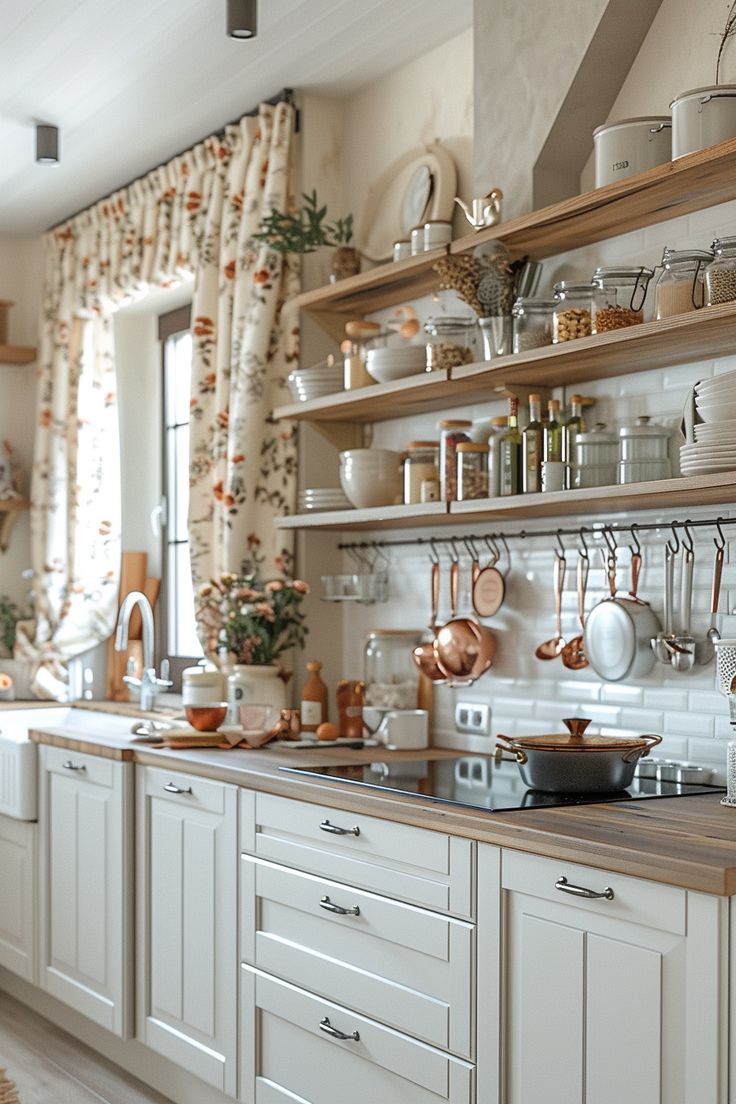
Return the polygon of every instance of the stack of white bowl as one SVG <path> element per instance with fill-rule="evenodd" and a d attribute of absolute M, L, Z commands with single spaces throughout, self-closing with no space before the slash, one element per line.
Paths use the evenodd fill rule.
<path fill-rule="evenodd" d="M 426 369 L 426 348 L 424 344 L 405 344 L 400 346 L 370 349 L 367 354 L 367 360 L 366 365 L 368 373 L 379 383 L 387 383 L 403 378 L 423 373 Z"/>
<path fill-rule="evenodd" d="M 308 488 L 298 493 L 298 508 L 300 513 L 307 512 L 317 512 L 350 509 L 352 504 L 340 488 Z"/>
<path fill-rule="evenodd" d="M 694 424 L 694 442 L 681 446 L 680 453 L 681 469 L 684 475 L 711 474 L 724 471 L 736 470 L 736 372 L 730 372 L 698 383 L 695 387 L 695 405 L 701 424 Z"/>
<path fill-rule="evenodd" d="M 303 402 L 327 396 L 343 390 L 343 365 L 334 363 L 334 358 L 330 357 L 327 361 L 307 369 L 296 369 L 287 377 L 287 383 L 295 402 Z"/>
<path fill-rule="evenodd" d="M 361 509 L 395 504 L 402 501 L 402 479 L 401 454 L 392 450 L 380 449 L 352 449 L 340 453 L 340 479 L 343 490 L 355 507 Z"/>

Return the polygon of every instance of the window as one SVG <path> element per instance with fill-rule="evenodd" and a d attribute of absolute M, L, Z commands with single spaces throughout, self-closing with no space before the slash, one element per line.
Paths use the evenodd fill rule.
<path fill-rule="evenodd" d="M 191 309 L 187 306 L 159 317 L 159 338 L 162 343 L 163 381 L 163 464 L 162 483 L 166 507 L 162 529 L 163 541 L 163 590 L 164 654 L 170 657 L 174 683 L 178 686 L 182 669 L 204 655 L 196 631 L 193 588 L 190 565 L 188 521 L 189 493 L 189 423 L 192 350 L 190 327 Z"/>

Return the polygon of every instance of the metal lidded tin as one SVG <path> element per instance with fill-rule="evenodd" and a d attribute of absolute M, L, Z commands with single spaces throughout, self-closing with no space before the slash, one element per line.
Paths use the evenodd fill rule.
<path fill-rule="evenodd" d="M 672 113 L 672 160 L 736 137 L 736 85 L 719 84 L 690 90 L 677 96 L 670 105 Z"/>
<path fill-rule="evenodd" d="M 600 187 L 629 177 L 669 161 L 672 155 L 671 144 L 672 121 L 669 115 L 630 118 L 612 122 L 597 127 L 593 134 L 595 158 L 595 187 Z"/>

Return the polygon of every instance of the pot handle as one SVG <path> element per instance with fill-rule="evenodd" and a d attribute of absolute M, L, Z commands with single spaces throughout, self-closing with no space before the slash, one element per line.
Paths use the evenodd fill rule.
<path fill-rule="evenodd" d="M 662 736 L 655 734 L 646 734 L 641 737 L 642 741 L 646 741 L 646 745 L 643 749 L 639 747 L 633 748 L 623 754 L 622 758 L 624 762 L 634 762 L 648 754 L 652 748 L 662 742 Z"/>
<path fill-rule="evenodd" d="M 499 734 L 496 738 L 496 744 L 495 759 L 498 765 L 501 761 L 503 751 L 510 752 L 515 758 L 517 763 L 522 765 L 527 762 L 527 756 L 524 750 L 519 747 L 512 738 Z"/>

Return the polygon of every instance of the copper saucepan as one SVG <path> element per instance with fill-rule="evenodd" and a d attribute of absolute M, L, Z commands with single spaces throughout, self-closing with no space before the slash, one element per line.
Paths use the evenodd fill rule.
<path fill-rule="evenodd" d="M 430 622 L 428 627 L 431 638 L 415 646 L 412 651 L 412 659 L 421 672 L 435 683 L 444 683 L 446 676 L 438 665 L 434 647 L 437 630 L 440 572 L 439 560 L 433 560 L 431 571 L 431 609 Z"/>
<path fill-rule="evenodd" d="M 495 636 L 486 628 L 471 618 L 457 616 L 459 561 L 453 558 L 450 575 L 451 619 L 438 630 L 433 645 L 434 653 L 438 669 L 444 674 L 447 684 L 453 686 L 463 686 L 472 684 L 492 666 L 496 648 Z"/>

